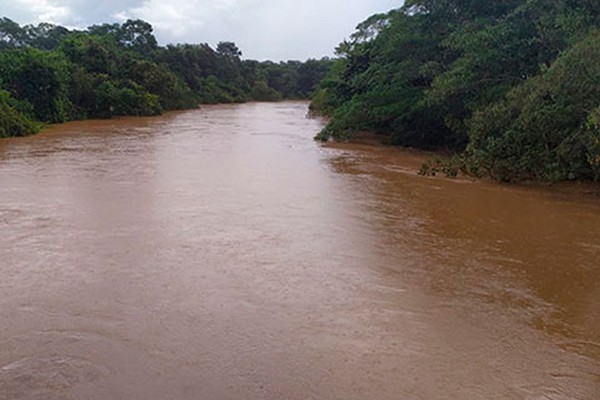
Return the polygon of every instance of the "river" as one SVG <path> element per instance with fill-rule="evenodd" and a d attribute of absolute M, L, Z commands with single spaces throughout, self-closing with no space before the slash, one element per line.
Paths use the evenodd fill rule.
<path fill-rule="evenodd" d="M 306 117 L 306 102 L 212 106 L 157 117 L 75 122 L 51 127 L 38 136 L 0 141 L 0 400 L 124 399 L 295 399 L 592 400 L 600 398 L 600 200 L 580 191 L 508 186 L 470 180 L 423 177 L 415 173 L 422 156 L 405 150 L 367 145 L 321 145 L 312 140 L 324 122 Z"/>

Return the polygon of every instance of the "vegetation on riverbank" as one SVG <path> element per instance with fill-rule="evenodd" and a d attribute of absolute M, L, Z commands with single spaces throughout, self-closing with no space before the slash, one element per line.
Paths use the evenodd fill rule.
<path fill-rule="evenodd" d="M 354 34 L 337 48 L 338 58 L 312 101 L 311 110 L 331 116 L 331 120 L 317 138 L 344 140 L 351 138 L 353 133 L 366 130 L 381 134 L 391 144 L 426 149 L 451 149 L 456 155 L 448 165 L 431 165 L 425 168 L 450 171 L 451 175 L 460 170 L 477 176 L 486 175 L 501 181 L 518 181 L 599 180 L 600 173 L 600 2 L 585 0 L 513 0 L 499 1 L 477 0 L 407 0 L 402 8 L 384 14 L 374 15 L 358 26 Z"/>
<path fill-rule="evenodd" d="M 308 98 L 325 75 L 331 63 L 330 59 L 280 62 L 262 62 L 241 59 L 242 53 L 233 42 L 222 42 L 214 49 L 207 44 L 158 45 L 151 25 L 141 20 L 130 20 L 122 24 L 106 24 L 92 26 L 82 32 L 50 24 L 21 26 L 8 18 L 0 18 L 0 137 L 19 136 L 35 133 L 43 123 L 60 123 L 68 120 L 133 115 L 156 115 L 167 110 L 191 108 L 204 103 L 223 103 Z"/>

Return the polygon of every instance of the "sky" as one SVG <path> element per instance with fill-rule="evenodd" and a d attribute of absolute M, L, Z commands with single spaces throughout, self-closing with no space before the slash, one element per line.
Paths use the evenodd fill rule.
<path fill-rule="evenodd" d="M 373 14 L 398 8 L 403 0 L 110 0 L 100 1 L 78 0 L 0 0 L 0 17 L 5 16 L 21 24 L 36 24 L 40 22 L 49 22 L 72 28 L 84 28 L 94 24 L 123 22 L 129 18 L 134 19 L 140 18 L 154 25 L 154 32 L 160 44 L 179 43 L 209 43 L 214 47 L 220 41 L 234 41 L 243 53 L 243 58 L 263 60 L 301 60 L 333 55 L 334 48 L 352 33 L 357 24 Z"/>

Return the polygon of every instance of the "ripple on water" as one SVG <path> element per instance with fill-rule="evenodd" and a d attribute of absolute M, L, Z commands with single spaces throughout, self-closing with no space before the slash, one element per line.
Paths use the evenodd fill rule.
<path fill-rule="evenodd" d="M 66 392 L 77 385 L 86 382 L 93 382 L 108 374 L 107 369 L 84 359 L 65 356 L 54 356 L 47 358 L 28 357 L 18 360 L 4 366 L 0 369 L 0 386 L 3 390 L 0 394 L 0 399 L 5 400 L 22 398 L 35 399 L 63 399 Z"/>
<path fill-rule="evenodd" d="M 429 155 L 370 144 L 317 144 L 313 139 L 323 123 L 305 119 L 307 103 L 213 106 L 151 118 L 80 122 L 61 125 L 39 136 L 0 142 L 0 322 L 0 400 L 104 399 L 324 399 L 597 400 L 600 386 L 600 268 L 600 207 L 596 199 L 582 200 L 575 194 L 556 196 L 549 191 L 418 176 L 417 171 Z"/>

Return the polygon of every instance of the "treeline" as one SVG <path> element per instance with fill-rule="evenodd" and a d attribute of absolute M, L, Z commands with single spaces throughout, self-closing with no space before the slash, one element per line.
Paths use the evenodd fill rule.
<path fill-rule="evenodd" d="M 311 103 L 312 110 L 333 116 L 330 122 L 319 135 L 320 139 L 347 139 L 355 132 L 365 130 L 381 134 L 391 144 L 421 148 L 450 149 L 456 154 L 451 162 L 440 167 L 453 174 L 459 169 L 469 174 L 490 176 L 501 181 L 587 179 L 599 180 L 600 174 L 600 2 L 593 0 L 407 0 L 403 7 L 385 14 L 375 15 L 359 25 L 355 33 L 337 48 L 338 59 Z M 430 164 L 431 172 L 435 172 L 436 166 Z"/>
<path fill-rule="evenodd" d="M 325 75 L 332 62 L 328 59 L 280 62 L 262 62 L 241 59 L 242 53 L 233 42 L 220 42 L 215 50 L 207 44 L 158 45 L 151 25 L 141 20 L 130 20 L 122 24 L 106 24 L 92 26 L 82 32 L 46 23 L 22 26 L 7 18 L 0 18 L 0 137 L 19 136 L 35 133 L 43 123 L 60 123 L 68 120 L 133 115 L 137 116 L 156 115 L 167 110 L 191 108 L 203 103 L 223 103 L 308 98 Z"/>

